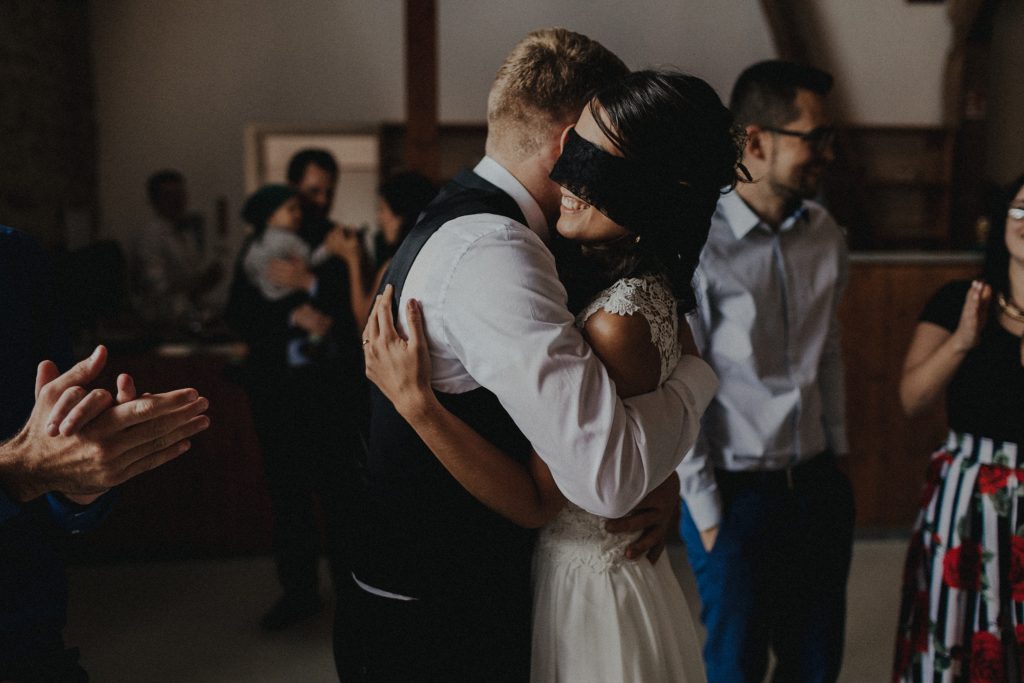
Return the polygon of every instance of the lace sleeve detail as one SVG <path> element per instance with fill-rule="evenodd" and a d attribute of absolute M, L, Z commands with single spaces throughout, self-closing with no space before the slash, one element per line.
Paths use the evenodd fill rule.
<path fill-rule="evenodd" d="M 582 328 L 588 318 L 599 310 L 619 315 L 633 315 L 640 312 L 645 317 L 650 327 L 652 341 L 660 353 L 662 362 L 661 381 L 666 379 L 678 361 L 680 354 L 678 339 L 678 318 L 675 300 L 668 285 L 663 279 L 654 275 L 635 278 L 626 278 L 619 280 L 596 296 L 576 318 L 577 325 Z"/>

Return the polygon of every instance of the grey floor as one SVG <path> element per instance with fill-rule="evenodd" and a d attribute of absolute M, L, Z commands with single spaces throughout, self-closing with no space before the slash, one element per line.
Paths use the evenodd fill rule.
<path fill-rule="evenodd" d="M 289 631 L 271 635 L 260 632 L 256 622 L 276 591 L 272 563 L 267 557 L 217 561 L 83 566 L 70 569 L 71 597 L 67 642 L 82 648 L 82 660 L 95 682 L 132 682 L 163 683 L 244 681 L 253 683 L 335 681 L 330 643 L 331 619 L 330 608 L 315 619 Z M 863 540 L 856 542 L 850 582 L 846 653 L 841 681 L 845 683 L 872 683 L 888 680 L 905 540 Z M 694 582 L 680 545 L 670 547 L 670 557 L 695 613 L 699 609 Z"/>

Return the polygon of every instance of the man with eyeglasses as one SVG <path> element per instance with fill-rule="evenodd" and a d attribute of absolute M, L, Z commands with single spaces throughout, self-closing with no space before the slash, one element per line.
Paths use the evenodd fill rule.
<path fill-rule="evenodd" d="M 742 73 L 733 89 L 730 106 L 747 135 L 743 160 L 754 180 L 721 197 L 698 273 L 699 309 L 691 321 L 703 358 L 716 370 L 722 386 L 705 415 L 698 445 L 679 467 L 684 505 L 680 528 L 699 587 L 708 635 L 704 652 L 709 682 L 763 681 L 770 649 L 776 657 L 774 681 L 835 681 L 841 664 L 845 616 L 845 589 L 851 556 L 854 511 L 851 484 L 836 465 L 836 456 L 847 453 L 844 410 L 845 397 L 836 311 L 847 275 L 847 250 L 843 231 L 823 206 L 813 201 L 833 153 L 834 132 L 825 102 L 833 77 L 817 69 L 775 60 L 755 64 Z"/>

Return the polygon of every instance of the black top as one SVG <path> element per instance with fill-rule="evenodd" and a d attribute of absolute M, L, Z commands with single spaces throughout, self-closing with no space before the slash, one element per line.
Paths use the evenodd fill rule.
<path fill-rule="evenodd" d="M 304 211 L 304 215 L 297 234 L 301 238 L 309 245 L 311 249 L 315 249 L 321 245 L 334 225 L 328 218 L 322 216 L 312 215 L 308 211 Z"/>
<path fill-rule="evenodd" d="M 1021 338 L 1010 333 L 999 324 L 998 307 L 994 305 L 991 310 L 979 344 L 967 354 L 948 386 L 946 399 L 949 424 L 951 429 L 997 440 L 1024 443 L 1024 369 L 1021 364 Z M 964 302 L 970 287 L 970 281 L 955 281 L 945 285 L 933 296 L 920 316 L 921 321 L 934 323 L 952 332 L 957 328 Z"/>

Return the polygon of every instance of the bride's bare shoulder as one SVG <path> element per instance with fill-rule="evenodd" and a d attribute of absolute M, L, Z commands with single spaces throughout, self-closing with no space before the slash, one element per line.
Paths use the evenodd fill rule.
<path fill-rule="evenodd" d="M 659 384 L 661 369 L 661 357 L 652 340 L 650 326 L 645 316 L 638 312 L 624 315 L 601 309 L 595 312 L 587 318 L 583 331 L 590 345 L 607 369 L 616 386 L 619 395 L 625 397 L 646 393 L 655 389 Z"/>

